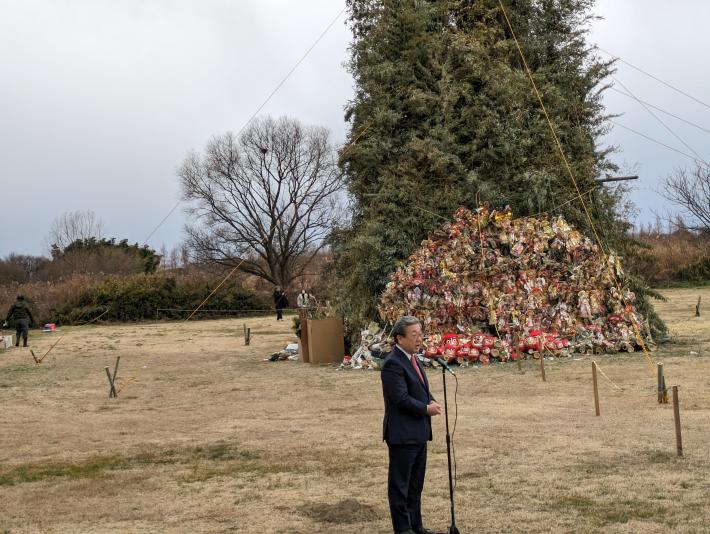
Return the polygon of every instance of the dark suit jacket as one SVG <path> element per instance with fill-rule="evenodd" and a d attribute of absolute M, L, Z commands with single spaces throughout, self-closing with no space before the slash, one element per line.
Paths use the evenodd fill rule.
<path fill-rule="evenodd" d="M 416 362 L 422 373 L 425 383 L 421 382 L 408 357 L 401 349 L 395 347 L 393 351 L 387 356 L 382 368 L 381 376 L 385 408 L 383 427 L 383 439 L 390 445 L 419 444 L 432 439 L 431 418 L 426 413 L 428 403 L 434 399 L 430 392 L 427 377 L 418 360 Z"/>

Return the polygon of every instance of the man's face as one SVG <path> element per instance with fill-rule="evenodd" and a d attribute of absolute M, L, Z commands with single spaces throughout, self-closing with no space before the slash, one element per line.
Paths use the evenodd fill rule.
<path fill-rule="evenodd" d="M 417 353 L 422 345 L 423 338 L 421 326 L 419 323 L 405 327 L 405 336 L 398 336 L 398 343 L 400 347 L 410 354 L 414 354 Z"/>

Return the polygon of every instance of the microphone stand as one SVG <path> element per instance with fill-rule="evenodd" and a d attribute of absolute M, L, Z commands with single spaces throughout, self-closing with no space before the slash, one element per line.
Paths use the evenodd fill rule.
<path fill-rule="evenodd" d="M 449 430 L 448 405 L 446 383 L 446 369 L 442 366 L 442 373 L 444 396 L 446 431 L 447 457 L 448 461 L 448 474 L 450 499 L 451 517 L 451 524 L 448 530 L 448 534 L 460 534 L 455 522 L 455 516 L 454 493 L 452 472 L 451 449 L 451 438 Z"/>

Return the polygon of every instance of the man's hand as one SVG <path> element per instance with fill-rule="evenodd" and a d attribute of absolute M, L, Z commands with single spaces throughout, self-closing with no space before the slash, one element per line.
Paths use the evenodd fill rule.
<path fill-rule="evenodd" d="M 8 325 L 8 322 L 6 321 L 4 321 L 2 326 L 5 327 L 9 326 Z"/>
<path fill-rule="evenodd" d="M 441 414 L 441 408 L 440 406 L 437 402 L 433 401 L 427 405 L 427 415 L 432 416 Z"/>

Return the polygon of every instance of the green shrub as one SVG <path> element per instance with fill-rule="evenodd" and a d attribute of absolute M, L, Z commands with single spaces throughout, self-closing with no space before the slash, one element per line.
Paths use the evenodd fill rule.
<path fill-rule="evenodd" d="M 683 282 L 700 283 L 706 283 L 710 278 L 710 257 L 705 257 L 680 269 L 674 273 L 674 280 Z"/>

